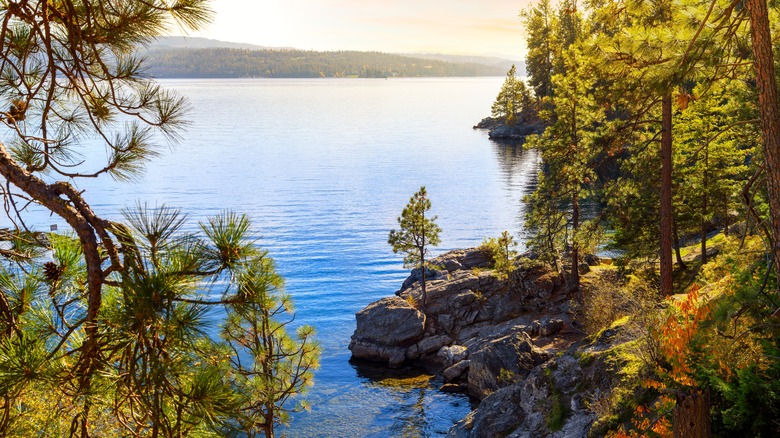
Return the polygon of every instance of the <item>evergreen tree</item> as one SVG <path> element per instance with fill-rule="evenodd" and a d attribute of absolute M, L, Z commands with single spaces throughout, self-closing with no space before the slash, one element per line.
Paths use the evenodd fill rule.
<path fill-rule="evenodd" d="M 426 280 L 426 272 L 427 268 L 426 257 L 429 246 L 437 246 L 440 242 L 439 234 L 442 230 L 435 224 L 436 216 L 426 218 L 425 214 L 431 207 L 431 202 L 427 197 L 427 189 L 423 186 L 414 194 L 397 219 L 400 229 L 389 231 L 388 242 L 392 247 L 394 253 L 404 253 L 404 267 L 409 268 L 418 268 L 421 272 L 422 307 L 425 308 L 427 303 Z"/>
<path fill-rule="evenodd" d="M 527 37 L 526 42 L 528 50 L 526 57 L 526 69 L 529 76 L 529 82 L 537 99 L 541 99 L 552 94 L 552 83 L 553 67 L 556 54 L 556 45 L 555 38 L 557 21 L 550 0 L 540 0 L 536 5 L 521 12 L 522 17 Z"/>
<path fill-rule="evenodd" d="M 230 305 L 231 311 L 223 328 L 222 336 L 228 343 L 233 353 L 231 360 L 234 376 L 232 382 L 242 401 L 240 413 L 237 418 L 238 429 L 250 437 L 261 436 L 273 438 L 276 424 L 289 424 L 291 413 L 299 411 L 308 407 L 300 397 L 314 381 L 312 371 L 318 367 L 319 345 L 313 341 L 313 328 L 306 326 L 298 327 L 295 338 L 286 333 L 286 327 L 293 321 L 290 316 L 280 320 L 284 315 L 291 315 L 293 308 L 290 297 L 282 292 L 282 279 L 275 271 L 273 262 L 265 253 L 250 264 L 238 279 L 239 288 L 244 297 L 249 298 Z M 295 396 L 296 404 L 291 407 L 287 404 Z"/>
<path fill-rule="evenodd" d="M 530 92 L 526 86 L 524 81 L 516 77 L 516 66 L 512 65 L 502 86 L 491 108 L 491 113 L 492 117 L 502 119 L 506 125 L 513 125 L 523 120 L 532 108 L 531 97 Z"/>
<path fill-rule="evenodd" d="M 542 100 L 546 97 L 552 96 L 554 92 L 553 81 L 553 74 L 566 74 L 566 68 L 564 60 L 564 52 L 573 44 L 579 40 L 582 34 L 582 19 L 578 11 L 576 1 L 572 0 L 566 0 L 560 3 L 556 13 L 549 0 L 540 0 L 537 4 L 521 12 L 527 38 L 526 70 L 536 98 Z"/>
<path fill-rule="evenodd" d="M 752 143 L 744 140 L 751 137 L 752 126 L 745 129 L 739 120 L 753 117 L 745 108 L 746 85 L 740 81 L 722 81 L 694 87 L 692 94 L 699 97 L 685 105 L 685 109 L 681 110 L 675 123 L 679 131 L 675 145 L 675 166 L 678 170 L 675 176 L 675 220 L 681 231 L 692 234 L 697 232 L 700 236 L 702 263 L 707 263 L 707 234 L 719 221 L 725 231 L 729 227 L 728 218 L 734 209 L 742 204 L 739 197 L 742 186 L 741 182 L 749 179 L 747 163 L 756 152 Z"/>
<path fill-rule="evenodd" d="M 586 194 L 595 176 L 591 167 L 595 148 L 593 138 L 598 123 L 602 122 L 604 115 L 592 96 L 595 78 L 579 51 L 572 47 L 565 54 L 568 74 L 553 76 L 553 84 L 556 91 L 551 101 L 556 120 L 541 135 L 532 139 L 530 144 L 540 150 L 544 164 L 544 175 L 540 179 L 534 199 L 536 209 L 531 209 L 528 223 L 539 236 L 533 239 L 532 248 L 546 254 L 545 259 L 557 262 L 558 254 L 568 250 L 571 270 L 571 287 L 577 290 L 579 286 L 579 275 L 578 271 L 580 252 L 584 246 L 584 237 L 581 232 L 584 221 L 581 214 L 581 200 Z M 566 220 L 551 220 L 550 208 L 538 209 L 540 203 L 547 203 L 565 215 Z M 564 246 L 556 248 L 556 242 Z"/>

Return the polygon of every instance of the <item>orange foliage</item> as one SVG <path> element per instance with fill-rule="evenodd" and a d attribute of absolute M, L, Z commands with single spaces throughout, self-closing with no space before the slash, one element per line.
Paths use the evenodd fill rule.
<path fill-rule="evenodd" d="M 709 303 L 699 304 L 699 286 L 694 283 L 684 301 L 674 304 L 678 312 L 671 312 L 660 332 L 659 341 L 661 352 L 671 366 L 670 370 L 659 369 L 659 374 L 665 375 L 681 386 L 694 386 L 695 384 L 691 377 L 693 371 L 690 366 L 692 362 L 691 352 L 689 348 L 690 343 L 698 331 L 701 323 L 709 316 L 711 309 Z"/>
<path fill-rule="evenodd" d="M 670 415 L 675 404 L 675 400 L 667 394 L 670 385 L 692 387 L 696 385 L 691 376 L 693 372 L 691 365 L 694 361 L 690 347 L 691 342 L 699 331 L 702 322 L 710 316 L 711 308 L 710 303 L 701 303 L 699 299 L 699 285 L 693 285 L 684 300 L 673 303 L 673 307 L 662 328 L 651 335 L 658 341 L 660 353 L 667 363 L 655 365 L 655 377 L 642 380 L 642 387 L 657 390 L 661 394 L 650 406 L 638 405 L 634 413 L 630 430 L 622 429 L 607 436 L 613 438 L 668 437 L 673 435 Z"/>

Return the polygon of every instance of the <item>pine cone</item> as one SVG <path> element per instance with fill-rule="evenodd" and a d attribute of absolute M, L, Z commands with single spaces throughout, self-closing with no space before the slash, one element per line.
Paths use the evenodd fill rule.
<path fill-rule="evenodd" d="M 48 281 L 53 283 L 57 281 L 60 277 L 63 271 L 63 269 L 54 262 L 48 262 L 43 265 L 43 269 L 44 275 Z"/>

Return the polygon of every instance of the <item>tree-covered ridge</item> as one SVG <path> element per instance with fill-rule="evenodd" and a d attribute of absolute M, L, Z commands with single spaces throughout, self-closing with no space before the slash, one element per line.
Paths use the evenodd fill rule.
<path fill-rule="evenodd" d="M 455 63 L 377 52 L 340 51 L 322 52 L 285 49 L 275 50 L 257 50 L 222 48 L 208 48 L 198 49 L 177 48 L 164 50 L 151 50 L 146 56 L 147 74 L 160 78 L 251 78 L 255 77 L 278 78 L 362 77 L 373 78 L 396 77 L 452 77 L 497 76 L 505 74 L 501 68 L 473 63 Z"/>

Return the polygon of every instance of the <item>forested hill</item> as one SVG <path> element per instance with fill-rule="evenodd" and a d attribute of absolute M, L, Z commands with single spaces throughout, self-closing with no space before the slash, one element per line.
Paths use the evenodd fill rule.
<path fill-rule="evenodd" d="M 147 74 L 159 78 L 241 78 L 258 77 L 281 78 L 354 77 L 447 77 L 500 76 L 505 74 L 505 67 L 472 63 L 457 63 L 376 52 L 339 51 L 331 52 L 322 52 L 282 49 L 255 50 L 232 48 L 167 48 L 150 50 L 146 55 Z"/>

